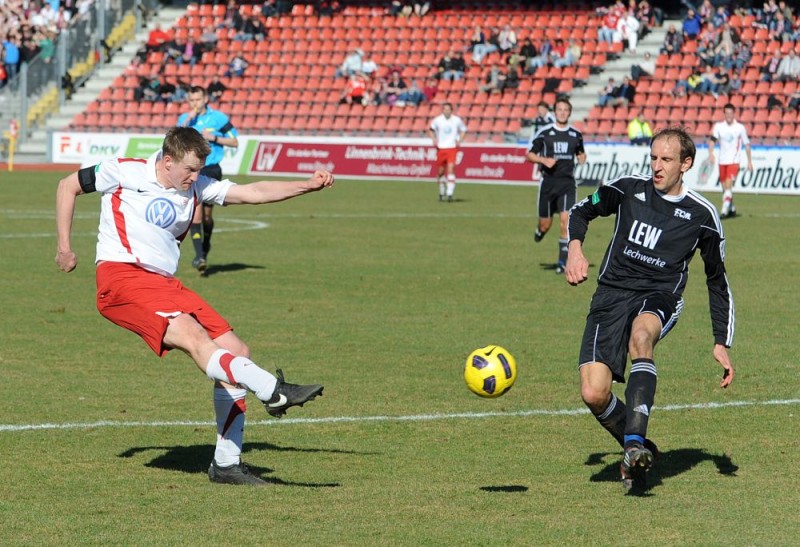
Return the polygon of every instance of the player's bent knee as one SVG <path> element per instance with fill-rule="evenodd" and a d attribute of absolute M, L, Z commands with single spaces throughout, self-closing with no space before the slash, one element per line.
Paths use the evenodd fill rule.
<path fill-rule="evenodd" d="M 601 411 L 608 404 L 609 390 L 604 388 L 600 388 L 590 384 L 583 384 L 581 387 L 581 397 L 586 406 L 595 411 Z"/>
<path fill-rule="evenodd" d="M 164 338 L 164 342 L 166 345 L 186 351 L 191 354 L 203 345 L 211 342 L 211 338 L 203 327 L 195 318 L 185 312 L 179 315 L 170 319 Z"/>

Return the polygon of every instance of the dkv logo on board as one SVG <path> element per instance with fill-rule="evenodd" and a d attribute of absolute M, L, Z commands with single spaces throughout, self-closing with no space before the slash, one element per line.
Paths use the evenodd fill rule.
<path fill-rule="evenodd" d="M 283 145 L 278 143 L 265 143 L 263 142 L 258 145 L 251 170 L 254 171 L 272 171 L 280 155 Z"/>

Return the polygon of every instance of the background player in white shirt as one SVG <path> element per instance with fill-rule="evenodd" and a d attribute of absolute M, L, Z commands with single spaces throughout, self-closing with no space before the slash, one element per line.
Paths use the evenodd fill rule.
<path fill-rule="evenodd" d="M 437 150 L 437 181 L 439 188 L 439 200 L 443 201 L 446 197 L 448 201 L 452 201 L 456 184 L 455 167 L 458 147 L 467 131 L 465 124 L 459 116 L 453 114 L 453 107 L 451 103 L 444 103 L 442 107 L 442 113 L 432 120 L 429 130 L 433 143 Z M 446 173 L 446 185 L 443 179 Z"/>
<path fill-rule="evenodd" d="M 251 361 L 248 347 L 233 331 L 227 321 L 198 295 L 184 286 L 173 276 L 178 266 L 180 243 L 186 235 L 194 212 L 201 202 L 212 202 L 219 205 L 258 204 L 280 201 L 332 186 L 334 177 L 326 171 L 316 171 L 307 181 L 265 181 L 239 185 L 227 180 L 218 180 L 199 174 L 210 151 L 210 146 L 204 136 L 191 127 L 174 127 L 167 132 L 161 151 L 146 159 L 124 158 L 106 161 L 74 173 L 59 181 L 56 208 L 57 240 L 56 263 L 62 271 L 71 272 L 77 265 L 77 255 L 72 251 L 70 238 L 76 199 L 80 194 L 102 192 L 96 265 L 98 311 L 110 321 L 139 335 L 157 355 L 162 356 L 172 349 L 181 349 L 214 383 L 214 403 L 217 425 L 217 442 L 214 459 L 209 469 L 209 480 L 219 483 L 265 485 L 269 483 L 249 473 L 240 459 L 242 449 L 246 391 L 252 391 L 273 417 L 281 417 L 290 406 L 301 405 L 323 393 L 323 385 L 298 385 L 284 382 L 282 372 L 278 369 L 277 378 Z"/>
<path fill-rule="evenodd" d="M 724 121 L 717 122 L 713 127 L 712 133 L 708 143 L 709 148 L 708 159 L 712 165 L 716 162 L 715 151 L 715 143 L 719 142 L 720 149 L 719 156 L 719 178 L 723 191 L 722 209 L 719 215 L 723 218 L 736 215 L 736 211 L 733 201 L 733 193 L 732 188 L 740 167 L 742 149 L 746 151 L 747 161 L 747 171 L 753 170 L 750 142 L 745 127 L 735 120 L 735 108 L 733 104 L 729 103 L 724 106 Z"/>

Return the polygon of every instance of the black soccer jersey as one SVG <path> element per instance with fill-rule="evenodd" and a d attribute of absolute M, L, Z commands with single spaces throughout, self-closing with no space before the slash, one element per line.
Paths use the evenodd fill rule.
<path fill-rule="evenodd" d="M 636 291 L 662 291 L 681 296 L 686 286 L 689 263 L 698 248 L 705 264 L 713 331 L 716 343 L 728 346 L 732 343 L 734 323 L 734 307 L 724 265 L 725 241 L 721 223 L 715 207 L 698 193 L 688 189 L 683 196 L 665 196 L 656 191 L 651 176 L 628 176 L 619 178 L 601 187 L 593 194 L 575 205 L 570 212 L 568 239 L 583 241 L 590 221 L 596 217 L 616 214 L 616 222 L 613 236 L 602 263 L 598 278 L 599 285 Z"/>
<path fill-rule="evenodd" d="M 575 156 L 584 152 L 584 147 L 582 133 L 569 124 L 564 130 L 559 128 L 554 124 L 543 127 L 535 136 L 531 146 L 530 151 L 540 156 L 551 157 L 557 160 L 553 168 L 547 168 L 541 165 L 543 176 L 555 178 L 574 178 Z"/>

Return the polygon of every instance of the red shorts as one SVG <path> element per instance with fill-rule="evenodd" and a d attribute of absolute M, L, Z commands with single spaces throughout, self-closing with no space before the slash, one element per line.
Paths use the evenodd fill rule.
<path fill-rule="evenodd" d="M 739 164 L 719 164 L 719 178 L 720 182 L 730 180 L 734 180 L 738 173 L 740 167 Z"/>
<path fill-rule="evenodd" d="M 457 152 L 457 148 L 451 148 L 449 149 L 438 149 L 437 154 L 437 167 L 444 167 L 448 164 L 455 164 Z"/>
<path fill-rule="evenodd" d="M 113 323 L 139 335 L 157 355 L 162 356 L 172 349 L 163 345 L 163 339 L 169 324 L 169 319 L 183 313 L 191 314 L 206 330 L 213 340 L 232 329 L 228 322 L 198 295 L 186 287 L 177 279 L 150 272 L 130 263 L 103 262 L 97 266 L 96 274 L 97 288 L 97 308 L 102 315 Z"/>

